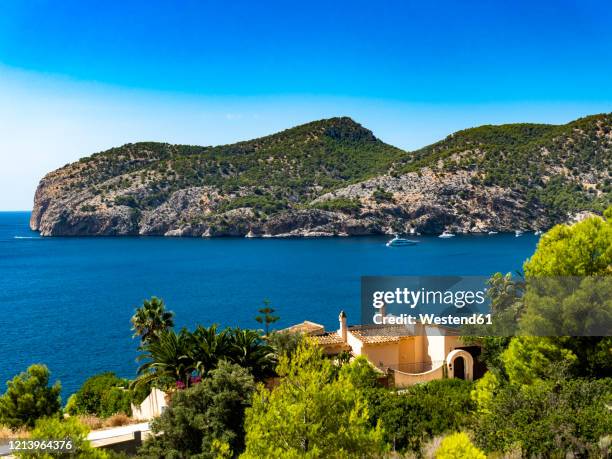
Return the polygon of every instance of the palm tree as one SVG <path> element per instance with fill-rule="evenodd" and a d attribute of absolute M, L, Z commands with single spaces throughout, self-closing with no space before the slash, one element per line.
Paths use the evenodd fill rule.
<path fill-rule="evenodd" d="M 230 331 L 231 341 L 231 348 L 229 356 L 230 361 L 250 370 L 250 371 L 257 380 L 261 380 L 268 376 L 272 375 L 276 364 L 276 360 L 273 348 L 266 343 L 258 332 L 254 330 L 235 328 Z"/>
<path fill-rule="evenodd" d="M 140 308 L 137 309 L 131 319 L 132 327 L 134 333 L 133 337 L 140 337 L 142 346 L 151 341 L 157 340 L 157 335 L 161 332 L 173 327 L 175 322 L 173 320 L 174 312 L 165 310 L 164 301 L 154 296 L 149 300 L 145 300 Z"/>
<path fill-rule="evenodd" d="M 199 324 L 192 334 L 192 343 L 191 354 L 200 375 L 204 375 L 211 370 L 216 368 L 219 361 L 228 358 L 231 348 L 230 336 L 227 329 L 218 332 L 216 323 L 207 328 Z"/>
<path fill-rule="evenodd" d="M 192 336 L 186 329 L 181 329 L 178 334 L 173 330 L 164 330 L 158 333 L 155 340 L 145 342 L 142 346 L 143 353 L 138 357 L 138 361 L 147 360 L 138 369 L 138 376 L 134 382 L 133 386 L 139 386 L 143 384 L 150 384 L 162 388 L 169 388 L 174 385 L 188 387 L 191 381 L 191 377 L 196 370 L 196 364 L 191 355 L 191 351 L 193 343 Z"/>

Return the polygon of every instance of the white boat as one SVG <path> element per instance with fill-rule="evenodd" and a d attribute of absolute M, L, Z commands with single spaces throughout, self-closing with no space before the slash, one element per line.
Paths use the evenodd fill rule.
<path fill-rule="evenodd" d="M 250 230 L 249 231 L 245 236 L 245 238 L 253 238 L 258 237 L 252 232 L 254 231 Z"/>
<path fill-rule="evenodd" d="M 395 237 L 387 242 L 386 245 L 388 247 L 409 246 L 416 245 L 418 241 L 401 238 L 397 235 L 395 235 Z"/>
<path fill-rule="evenodd" d="M 450 238 L 455 236 L 455 235 L 447 231 L 445 231 L 437 237 L 442 238 Z"/>
<path fill-rule="evenodd" d="M 515 230 L 515 237 L 518 237 L 523 235 L 523 231 L 521 230 Z"/>
<path fill-rule="evenodd" d="M 543 233 L 543 231 L 541 230 L 535 230 L 534 234 L 537 236 L 542 235 Z"/>
<path fill-rule="evenodd" d="M 494 235 L 499 233 L 496 231 L 490 231 L 486 234 L 490 235 Z"/>

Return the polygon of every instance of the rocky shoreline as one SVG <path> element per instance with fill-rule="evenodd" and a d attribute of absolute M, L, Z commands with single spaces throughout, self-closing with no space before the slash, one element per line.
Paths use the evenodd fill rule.
<path fill-rule="evenodd" d="M 554 222 L 547 218 L 544 209 L 526 206 L 519 195 L 511 190 L 497 187 L 477 187 L 470 184 L 471 175 L 465 172 L 440 175 L 428 170 L 396 177 L 384 176 L 348 186 L 321 196 L 311 203 L 315 205 L 339 199 L 348 199 L 359 203 L 358 211 L 346 212 L 332 211 L 312 208 L 282 211 L 270 216 L 257 215 L 251 208 L 239 208 L 215 215 L 203 202 L 203 197 L 209 190 L 204 188 L 176 191 L 166 203 L 152 210 L 138 211 L 124 205 L 102 206 L 77 210 L 95 200 L 85 192 L 76 196 L 50 198 L 43 183 L 36 195 L 35 209 L 31 218 L 31 227 L 43 236 L 80 236 L 93 235 L 116 236 L 126 235 L 188 237 L 251 236 L 258 237 L 302 237 L 351 236 L 418 232 L 422 234 L 438 234 L 445 230 L 457 233 L 485 233 L 489 231 L 510 232 L 517 229 L 534 230 L 551 226 Z M 199 221 L 185 223 L 185 216 L 205 216 Z M 383 202 L 376 199 L 373 194 L 383 192 L 389 197 Z"/>

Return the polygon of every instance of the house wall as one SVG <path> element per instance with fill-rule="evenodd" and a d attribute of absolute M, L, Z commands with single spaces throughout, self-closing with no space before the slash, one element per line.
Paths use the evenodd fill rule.
<path fill-rule="evenodd" d="M 427 350 L 428 347 L 427 336 L 418 335 L 413 337 L 414 363 L 423 362 L 427 362 L 431 360 L 428 355 Z"/>
<path fill-rule="evenodd" d="M 347 331 L 347 343 L 351 348 L 353 355 L 356 356 L 362 355 L 362 342 L 358 339 L 349 331 L 348 333 Z"/>
<path fill-rule="evenodd" d="M 420 361 L 416 360 L 415 353 L 415 346 L 416 342 L 415 337 L 402 337 L 399 342 L 399 351 L 398 362 L 400 365 L 405 364 L 410 364 L 415 363 Z"/>
<path fill-rule="evenodd" d="M 458 347 L 465 346 L 462 342 L 460 337 L 456 336 L 446 336 L 445 339 L 445 358 L 447 357 L 450 352 Z"/>
<path fill-rule="evenodd" d="M 400 347 L 397 342 L 390 342 L 392 343 L 369 344 L 363 344 L 361 352 L 369 359 L 372 364 L 379 367 L 396 366 L 399 362 L 399 351 Z"/>
<path fill-rule="evenodd" d="M 463 346 L 458 336 L 436 336 L 427 336 L 421 337 L 424 341 L 424 345 L 426 349 L 424 353 L 426 358 L 420 361 L 426 361 L 427 357 L 432 361 L 440 361 L 445 360 L 449 352 L 458 347 Z"/>
<path fill-rule="evenodd" d="M 139 406 L 133 404 L 131 405 L 132 411 L 132 417 L 135 419 L 144 420 L 148 420 L 161 415 L 163 409 L 167 407 L 166 398 L 166 394 L 162 391 L 154 387 L 151 392 Z"/>
<path fill-rule="evenodd" d="M 446 341 L 446 337 L 442 336 L 427 336 L 423 338 L 425 338 L 427 346 L 426 354 L 431 361 L 440 361 L 444 360 L 447 354 L 447 350 L 446 349 L 447 345 Z"/>
<path fill-rule="evenodd" d="M 394 381 L 394 385 L 398 388 L 407 387 L 415 384 L 427 382 L 444 378 L 444 364 L 441 365 L 427 372 L 416 374 L 410 374 L 399 371 L 393 371 Z"/>

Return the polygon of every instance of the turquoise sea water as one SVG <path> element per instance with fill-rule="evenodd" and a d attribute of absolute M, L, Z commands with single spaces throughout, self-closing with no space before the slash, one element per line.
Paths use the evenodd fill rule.
<path fill-rule="evenodd" d="M 192 328 L 196 323 L 257 327 L 254 317 L 264 298 L 269 298 L 282 319 L 275 325 L 282 327 L 307 319 L 323 324 L 330 329 L 337 327 L 338 311 L 345 309 L 350 323 L 359 321 L 360 275 L 488 275 L 497 271 L 517 271 L 536 248 L 537 237 L 529 233 L 516 239 L 512 233 L 489 236 L 460 236 L 450 239 L 419 237 L 419 245 L 402 248 L 386 248 L 386 237 L 287 239 L 92 238 L 40 238 L 28 228 L 29 212 L 0 212 L 0 384 L 37 361 L 45 363 L 63 384 L 65 397 L 76 389 L 90 375 L 104 371 L 114 371 L 123 377 L 135 377 L 137 341 L 132 340 L 129 320 L 135 307 L 152 294 L 161 297 L 176 314 L 176 325 Z"/>

